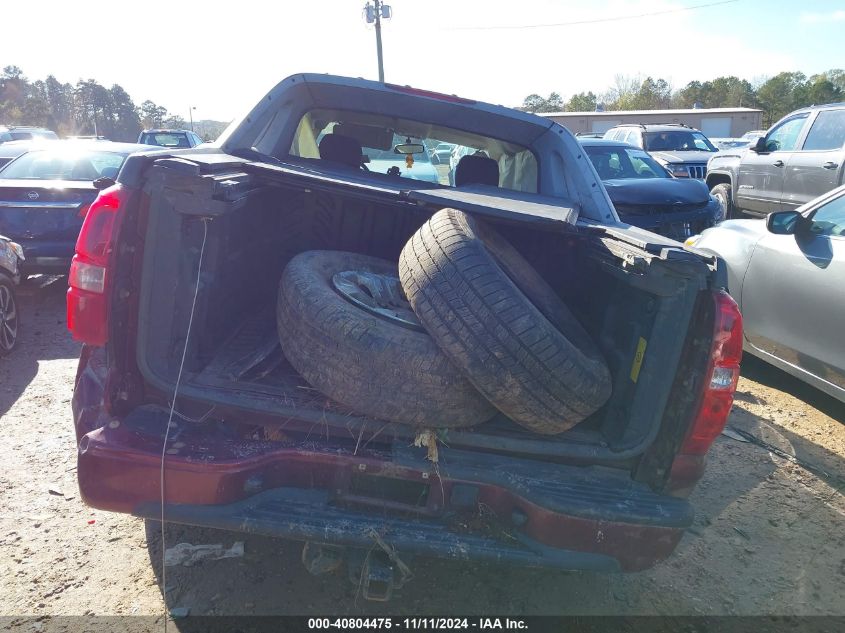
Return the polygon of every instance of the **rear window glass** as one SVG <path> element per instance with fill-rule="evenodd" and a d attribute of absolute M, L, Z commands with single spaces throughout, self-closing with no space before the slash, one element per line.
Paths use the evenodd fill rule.
<path fill-rule="evenodd" d="M 190 142 L 185 134 L 173 133 L 147 133 L 142 135 L 141 143 L 145 144 L 165 147 L 184 148 L 190 147 Z"/>
<path fill-rule="evenodd" d="M 707 151 L 714 152 L 718 151 L 706 137 L 700 132 L 688 130 L 667 130 L 658 132 L 646 132 L 645 137 L 646 144 L 645 148 L 650 151 Z"/>
<path fill-rule="evenodd" d="M 538 189 L 538 167 L 535 155 L 527 148 L 502 140 L 418 121 L 398 119 L 380 115 L 339 110 L 315 110 L 308 113 L 301 119 L 289 152 L 290 156 L 314 159 L 326 159 L 320 153 L 320 142 L 327 134 L 336 134 L 352 140 L 354 146 L 361 146 L 361 171 L 392 175 L 454 187 L 458 165 L 464 156 L 474 156 L 491 162 L 479 166 L 480 161 L 475 161 L 477 183 L 493 185 L 498 173 L 498 182 L 494 185 L 506 189 L 536 193 Z M 448 161 L 441 159 L 434 163 L 431 159 L 432 149 L 445 144 L 454 146 Z M 464 168 L 461 178 L 470 171 Z M 406 153 L 413 146 L 415 151 Z"/>
<path fill-rule="evenodd" d="M 115 178 L 125 159 L 124 155 L 111 152 L 93 152 L 89 151 L 77 152 L 34 151 L 23 155 L 13 162 L 9 163 L 2 171 L 2 178 L 9 179 L 86 181 L 95 180 L 103 176 Z"/>
<path fill-rule="evenodd" d="M 602 180 L 623 179 L 669 178 L 668 174 L 652 157 L 642 150 L 621 147 L 587 146 L 586 151 L 597 172 Z"/>
<path fill-rule="evenodd" d="M 819 112 L 809 132 L 803 147 L 804 150 L 829 150 L 842 148 L 845 143 L 845 109 Z"/>

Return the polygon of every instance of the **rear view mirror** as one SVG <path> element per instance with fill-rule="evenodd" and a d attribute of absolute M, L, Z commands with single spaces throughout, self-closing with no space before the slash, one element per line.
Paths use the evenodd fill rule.
<path fill-rule="evenodd" d="M 766 153 L 766 142 L 764 137 L 759 137 L 750 143 L 749 148 L 752 151 L 760 153 Z"/>
<path fill-rule="evenodd" d="M 413 143 L 407 142 L 405 143 L 399 144 L 394 147 L 394 153 L 405 154 L 403 155 L 412 154 L 416 154 L 421 153 L 425 151 L 425 146 L 420 143 Z"/>
<path fill-rule="evenodd" d="M 766 226 L 768 231 L 774 234 L 785 235 L 790 235 L 796 233 L 803 217 L 801 214 L 795 211 L 783 211 L 769 214 L 766 219 Z"/>

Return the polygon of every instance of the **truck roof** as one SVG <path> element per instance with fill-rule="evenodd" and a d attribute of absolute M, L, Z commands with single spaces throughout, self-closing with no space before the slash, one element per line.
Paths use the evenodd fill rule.
<path fill-rule="evenodd" d="M 259 120 L 264 120 L 269 112 L 274 112 L 281 106 L 280 99 L 282 93 L 298 91 L 299 86 L 307 86 L 306 94 L 299 101 L 310 100 L 312 108 L 337 107 L 338 103 L 330 97 L 344 88 L 362 95 L 362 91 L 381 93 L 378 103 L 367 103 L 367 109 L 379 113 L 449 125 L 454 128 L 469 131 L 481 128 L 488 134 L 490 127 L 477 119 L 480 113 L 488 114 L 499 118 L 495 128 L 499 139 L 529 146 L 546 131 L 559 124 L 537 115 L 472 99 L 401 85 L 327 74 L 303 73 L 287 77 L 272 88 L 247 115 L 235 120 L 217 141 L 225 149 L 252 146 L 245 136 L 254 138 L 265 129 L 267 121 L 257 129 Z M 354 100 L 345 100 L 346 108 L 355 110 L 356 105 Z"/>

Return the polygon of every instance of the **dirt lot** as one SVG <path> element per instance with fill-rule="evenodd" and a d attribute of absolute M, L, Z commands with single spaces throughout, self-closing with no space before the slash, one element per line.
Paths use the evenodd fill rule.
<path fill-rule="evenodd" d="M 707 475 L 693 496 L 698 516 L 673 558 L 649 571 L 631 575 L 540 572 L 414 560 L 414 578 L 389 605 L 363 601 L 343 574 L 309 577 L 300 562 L 301 545 L 262 538 L 246 538 L 244 557 L 202 563 L 193 567 L 168 567 L 166 592 L 169 607 L 188 607 L 191 614 L 447 614 L 451 613 L 550 614 L 845 614 L 845 501 L 841 477 L 845 479 L 845 411 L 837 402 L 753 360 L 746 362 L 729 425 L 747 431 L 825 472 L 821 477 L 757 445 L 723 437 L 714 446 Z M 71 341 L 64 324 L 64 280 L 46 287 L 23 287 L 24 339 L 14 355 L 0 362 L 0 449 L 4 458 L 0 479 L 0 615 L 160 614 L 164 609 L 161 588 L 149 560 L 161 556 L 160 538 L 146 535 L 144 521 L 127 516 L 94 511 L 80 503 L 75 477 L 75 450 L 69 406 L 78 346 Z M 240 535 L 205 530 L 169 528 L 167 547 L 182 541 L 231 545 Z"/>

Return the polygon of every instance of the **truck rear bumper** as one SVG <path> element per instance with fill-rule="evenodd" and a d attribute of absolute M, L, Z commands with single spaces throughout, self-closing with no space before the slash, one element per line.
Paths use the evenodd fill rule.
<path fill-rule="evenodd" d="M 620 571 L 620 563 L 613 556 L 592 552 L 582 552 L 547 546 L 518 532 L 510 539 L 497 538 L 491 535 L 454 531 L 448 523 L 434 520 L 400 518 L 367 513 L 332 504 L 331 495 L 327 491 L 279 488 L 258 494 L 239 502 L 223 505 L 168 505 L 165 509 L 165 520 L 177 523 L 230 530 L 284 538 L 358 548 L 371 549 L 380 540 L 388 544 L 401 556 L 418 555 L 459 560 L 473 560 L 527 567 L 542 567 L 609 572 Z M 144 504 L 135 509 L 135 514 L 146 518 L 161 519 L 160 506 L 156 504 Z"/>
<path fill-rule="evenodd" d="M 438 467 L 425 460 L 424 450 L 408 448 L 404 442 L 356 450 L 355 441 L 345 445 L 316 438 L 271 440 L 234 437 L 232 425 L 222 422 L 187 423 L 176 418 L 171 428 L 166 459 L 165 519 L 175 522 L 350 546 L 372 545 L 372 529 L 397 548 L 438 557 L 487 560 L 571 569 L 638 571 L 670 556 L 694 515 L 687 501 L 658 494 L 631 480 L 628 473 L 611 468 L 566 466 L 500 455 L 441 449 Z M 168 412 L 160 407 L 142 407 L 120 420 L 107 416 L 101 406 L 85 406 L 85 395 L 92 395 L 91 373 L 84 371 L 73 398 L 78 441 L 78 476 L 82 498 L 92 507 L 160 519 L 161 445 Z"/>

